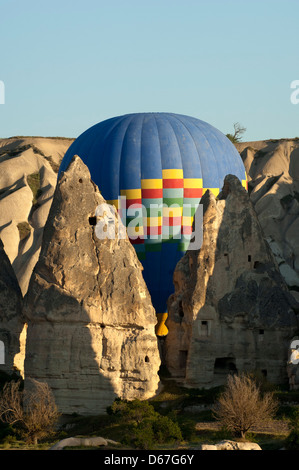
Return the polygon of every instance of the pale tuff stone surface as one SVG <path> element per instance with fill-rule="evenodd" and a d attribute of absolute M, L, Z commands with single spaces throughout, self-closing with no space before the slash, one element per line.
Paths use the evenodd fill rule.
<path fill-rule="evenodd" d="M 22 294 L 15 275 L 8 257 L 5 252 L 2 242 L 0 238 L 0 370 L 10 374 L 11 373 L 18 370 L 22 376 L 23 370 L 24 352 L 20 338 L 24 323 L 22 314 L 23 300 Z"/>
<path fill-rule="evenodd" d="M 175 292 L 170 298 L 168 304 L 169 317 L 166 323 L 169 331 L 166 341 L 166 362 L 169 370 L 174 377 L 180 377 L 186 386 L 209 388 L 225 383 L 228 372 L 257 370 L 265 374 L 271 382 L 280 383 L 287 380 L 286 364 L 288 347 L 297 327 L 297 317 L 298 305 L 289 293 L 272 253 L 264 239 L 262 231 L 252 204 L 247 193 L 236 176 L 228 175 L 225 179 L 223 190 L 218 199 L 208 190 L 202 198 L 203 210 L 203 243 L 200 250 L 188 251 L 178 264 L 174 273 Z"/>
<path fill-rule="evenodd" d="M 25 295 L 34 266 L 38 259 L 41 245 L 43 230 L 50 208 L 57 180 L 57 172 L 61 161 L 67 149 L 74 139 L 33 137 L 16 137 L 7 139 L 0 139 L 0 236 L 4 245 L 6 253 L 12 265 L 18 280 L 23 295 Z"/>
<path fill-rule="evenodd" d="M 299 225 L 299 139 L 280 139 L 263 141 L 238 143 L 236 146 L 242 157 L 248 175 L 250 196 L 258 216 L 259 221 L 269 244 L 276 258 L 280 270 L 295 298 L 299 299 L 299 239 L 298 235 Z"/>
<path fill-rule="evenodd" d="M 71 437 L 62 440 L 58 442 L 48 450 L 62 450 L 66 447 L 81 447 L 79 446 L 98 447 L 107 446 L 110 444 L 114 445 L 118 445 L 119 443 L 115 441 L 107 439 L 105 439 L 102 437 L 94 437 L 90 438 L 90 437 L 86 438 L 82 437 Z"/>
<path fill-rule="evenodd" d="M 250 442 L 241 442 L 226 440 L 218 443 L 214 445 L 204 444 L 200 446 L 199 450 L 249 450 L 258 451 L 262 450 L 260 446 L 256 443 Z"/>
<path fill-rule="evenodd" d="M 142 276 L 142 267 L 131 244 L 125 234 L 125 239 L 99 239 L 94 231 L 100 228 L 94 225 L 97 207 L 105 203 L 98 189 L 91 180 L 88 170 L 79 157 L 75 156 L 68 169 L 59 179 L 46 225 L 39 260 L 34 270 L 25 300 L 25 313 L 28 320 L 27 345 L 25 364 L 25 377 L 46 381 L 52 389 L 59 409 L 64 413 L 96 414 L 105 411 L 107 406 L 111 404 L 116 396 L 127 399 L 145 399 L 155 395 L 159 382 L 158 372 L 160 361 L 155 331 L 156 317 L 147 288 Z M 105 221 L 115 224 L 117 233 L 120 229 L 114 208 L 106 205 Z M 98 222 L 102 220 L 99 212 Z"/>

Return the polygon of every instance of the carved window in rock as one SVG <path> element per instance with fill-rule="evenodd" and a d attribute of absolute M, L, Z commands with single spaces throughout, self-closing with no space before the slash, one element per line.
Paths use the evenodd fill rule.
<path fill-rule="evenodd" d="M 264 339 L 264 329 L 259 329 L 258 338 L 258 339 L 261 343 Z"/>
<path fill-rule="evenodd" d="M 104 357 L 108 355 L 108 342 L 107 338 L 103 337 L 102 340 L 102 357 Z"/>
<path fill-rule="evenodd" d="M 91 216 L 90 218 L 89 216 L 89 224 L 92 226 L 96 226 L 97 222 L 97 218 L 95 216 Z"/>
<path fill-rule="evenodd" d="M 4 365 L 5 363 L 5 349 L 4 342 L 0 340 L 0 365 Z"/>
<path fill-rule="evenodd" d="M 210 320 L 200 320 L 199 325 L 199 335 L 202 337 L 206 337 L 210 336 L 211 322 Z"/>

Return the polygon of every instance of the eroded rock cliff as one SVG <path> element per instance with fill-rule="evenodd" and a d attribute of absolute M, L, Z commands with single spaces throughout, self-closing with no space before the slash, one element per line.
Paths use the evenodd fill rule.
<path fill-rule="evenodd" d="M 62 159 L 73 139 L 32 137 L 15 137 L 8 139 L 0 139 L 0 237 L 4 245 L 6 253 L 12 265 L 18 280 L 23 295 L 25 295 L 33 269 L 38 259 L 41 245 L 43 230 L 50 208 L 57 180 L 57 172 Z"/>
<path fill-rule="evenodd" d="M 266 238 L 275 256 L 281 273 L 286 281 L 294 296 L 299 300 L 299 171 L 299 139 L 284 139 L 242 143 L 235 144 L 241 155 L 248 175 L 250 198 L 254 205 L 260 223 Z"/>
<path fill-rule="evenodd" d="M 2 242 L 0 238 L 0 370 L 10 374 L 14 371 L 19 371 L 21 375 L 23 374 L 25 346 L 21 336 L 24 326 L 24 320 L 22 312 L 23 304 L 23 297 L 9 259 L 5 252 Z"/>

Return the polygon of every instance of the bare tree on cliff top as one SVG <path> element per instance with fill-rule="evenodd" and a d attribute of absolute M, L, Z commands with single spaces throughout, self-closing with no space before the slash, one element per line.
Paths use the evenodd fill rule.
<path fill-rule="evenodd" d="M 226 134 L 226 138 L 227 136 L 233 143 L 237 143 L 241 141 L 242 135 L 243 134 L 246 132 L 246 128 L 241 126 L 241 124 L 237 122 L 238 123 L 234 123 L 234 134 L 229 134 L 231 133 Z"/>

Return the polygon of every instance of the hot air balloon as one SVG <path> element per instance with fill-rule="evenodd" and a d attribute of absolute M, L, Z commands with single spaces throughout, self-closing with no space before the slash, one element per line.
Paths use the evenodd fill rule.
<path fill-rule="evenodd" d="M 241 157 L 234 146 L 226 136 L 209 124 L 196 118 L 172 113 L 136 113 L 112 118 L 98 123 L 81 134 L 70 146 L 61 163 L 59 174 L 67 168 L 74 155 L 78 155 L 88 167 L 93 180 L 108 203 L 113 204 L 119 211 L 125 210 L 128 235 L 144 268 L 143 275 L 151 296 L 158 318 L 156 332 L 158 336 L 166 336 L 167 299 L 174 291 L 172 276 L 176 265 L 188 248 L 194 215 L 203 194 L 208 188 L 217 196 L 223 185 L 224 177 L 228 174 L 235 174 L 247 190 L 247 177 Z M 133 218 L 135 228 L 132 233 L 130 225 Z M 125 199 L 125 208 L 120 206 Z"/>

